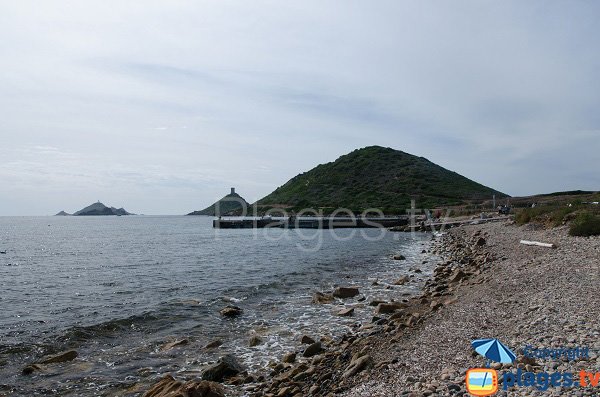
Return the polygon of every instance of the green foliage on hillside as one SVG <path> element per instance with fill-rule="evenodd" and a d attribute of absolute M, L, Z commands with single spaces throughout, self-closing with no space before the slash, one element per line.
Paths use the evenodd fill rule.
<path fill-rule="evenodd" d="M 244 209 L 249 210 L 250 206 L 243 197 L 236 193 L 232 193 L 225 196 L 221 199 L 210 206 L 202 210 L 192 212 L 186 215 L 195 215 L 218 216 L 236 214 Z"/>
<path fill-rule="evenodd" d="M 258 202 L 263 208 L 283 206 L 296 211 L 305 208 L 322 208 L 327 212 L 342 207 L 358 212 L 368 208 L 378 208 L 389 214 L 405 214 L 410 205 L 411 198 L 415 198 L 417 208 L 432 208 L 440 206 L 457 205 L 472 201 L 490 199 L 494 193 L 498 199 L 508 196 L 468 179 L 454 172 L 445 169 L 423 158 L 389 148 L 372 146 L 356 150 L 339 158 L 334 162 L 320 165 L 309 171 L 295 177 Z"/>

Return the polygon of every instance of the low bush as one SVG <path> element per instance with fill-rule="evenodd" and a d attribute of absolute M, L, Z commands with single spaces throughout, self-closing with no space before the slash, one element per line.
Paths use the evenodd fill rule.
<path fill-rule="evenodd" d="M 586 211 L 579 214 L 571 224 L 569 234 L 573 236 L 591 236 L 600 235 L 600 216 L 594 214 Z"/>

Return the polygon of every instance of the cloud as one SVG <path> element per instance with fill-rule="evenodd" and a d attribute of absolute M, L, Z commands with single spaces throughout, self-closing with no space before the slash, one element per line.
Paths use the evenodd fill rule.
<path fill-rule="evenodd" d="M 460 1 L 443 3 L 382 1 L 375 4 L 326 2 L 211 2 L 179 1 L 167 3 L 127 2 L 80 3 L 19 1 L 3 4 L 0 14 L 0 138 L 0 182 L 12 192 L 0 196 L 0 206 L 6 214 L 55 213 L 65 199 L 75 209 L 104 196 L 144 213 L 185 213 L 209 204 L 233 186 L 249 200 L 258 199 L 293 176 L 361 146 L 380 144 L 416 154 L 482 183 L 514 195 L 578 188 L 596 190 L 599 184 L 589 166 L 600 149 L 600 113 L 596 112 L 600 97 L 597 74 L 599 34 L 596 21 L 600 6 L 594 2 L 562 3 L 508 1 L 499 3 Z"/>

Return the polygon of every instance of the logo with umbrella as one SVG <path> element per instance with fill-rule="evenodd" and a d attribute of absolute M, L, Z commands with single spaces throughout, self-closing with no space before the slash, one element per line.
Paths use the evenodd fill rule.
<path fill-rule="evenodd" d="M 497 339 L 489 338 L 491 339 L 477 339 L 472 342 L 472 346 L 476 352 L 486 358 L 486 368 L 475 368 L 467 371 L 466 380 L 467 391 L 472 395 L 477 396 L 488 396 L 494 394 L 498 391 L 498 379 L 497 372 L 489 367 L 492 361 L 507 364 L 513 363 L 516 359 L 516 355 L 507 347 Z"/>

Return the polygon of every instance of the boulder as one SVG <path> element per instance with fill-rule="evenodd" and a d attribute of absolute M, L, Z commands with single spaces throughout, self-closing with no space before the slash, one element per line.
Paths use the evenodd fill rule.
<path fill-rule="evenodd" d="M 475 245 L 480 247 L 485 245 L 486 243 L 486 239 L 482 237 L 480 237 L 476 240 Z"/>
<path fill-rule="evenodd" d="M 316 292 L 313 296 L 312 301 L 312 303 L 321 304 L 325 304 L 333 302 L 334 298 L 333 295 L 329 294 L 325 294 L 320 292 Z"/>
<path fill-rule="evenodd" d="M 354 308 L 346 308 L 341 310 L 336 314 L 339 316 L 352 316 L 354 313 Z"/>
<path fill-rule="evenodd" d="M 322 342 L 315 342 L 307 347 L 304 352 L 303 355 L 305 357 L 311 357 L 316 355 L 320 353 L 323 349 L 321 343 Z"/>
<path fill-rule="evenodd" d="M 249 341 L 249 347 L 254 347 L 259 345 L 263 343 L 263 342 L 262 338 L 256 335 L 255 335 L 251 337 Z"/>
<path fill-rule="evenodd" d="M 405 256 L 398 254 L 396 255 L 394 255 L 393 258 L 395 260 L 405 260 L 406 258 Z"/>
<path fill-rule="evenodd" d="M 176 380 L 170 375 L 167 375 L 149 389 L 142 397 L 224 397 L 225 393 L 223 387 L 217 383 L 209 381 L 192 381 L 184 382 Z"/>
<path fill-rule="evenodd" d="M 359 291 L 358 287 L 339 287 L 334 290 L 333 295 L 335 297 L 344 299 L 349 298 L 355 297 L 355 296 L 359 295 Z"/>
<path fill-rule="evenodd" d="M 202 373 L 202 379 L 207 381 L 222 382 L 226 378 L 234 376 L 243 371 L 242 367 L 237 361 L 234 356 L 230 355 L 222 356 L 217 363 L 204 370 Z"/>
<path fill-rule="evenodd" d="M 242 309 L 236 306 L 230 305 L 228 305 L 220 311 L 220 314 L 225 317 L 230 317 L 230 318 L 239 316 L 243 313 Z"/>

